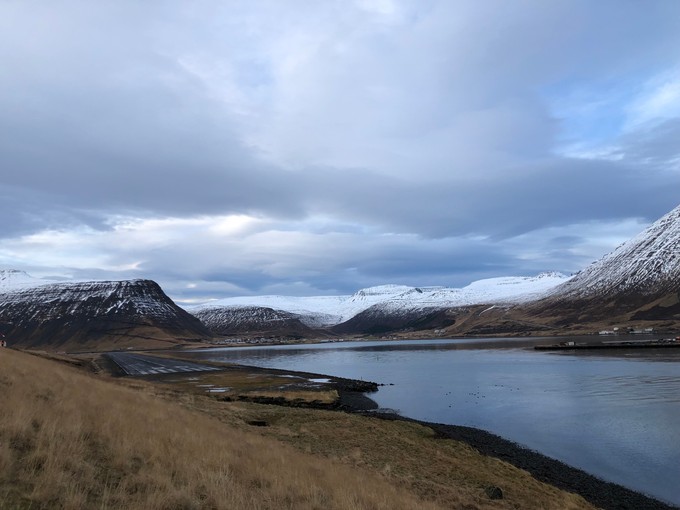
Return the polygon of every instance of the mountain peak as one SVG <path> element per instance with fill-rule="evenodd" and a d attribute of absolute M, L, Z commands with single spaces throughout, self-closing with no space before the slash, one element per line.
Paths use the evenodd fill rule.
<path fill-rule="evenodd" d="M 408 292 L 415 288 L 403 285 L 391 284 L 382 285 L 376 286 L 361 289 L 352 295 L 357 297 L 374 296 L 380 296 L 397 294 L 401 293 Z"/>
<path fill-rule="evenodd" d="M 621 245 L 613 251 L 577 274 L 569 281 L 555 289 L 554 294 L 569 297 L 586 297 L 631 292 L 645 294 L 671 291 L 678 287 L 678 278 L 680 274 L 680 205 L 655 222 L 637 236 Z"/>
<path fill-rule="evenodd" d="M 35 278 L 24 271 L 15 269 L 0 269 L 0 293 L 5 292 L 19 290 L 52 283 L 54 282 Z"/>

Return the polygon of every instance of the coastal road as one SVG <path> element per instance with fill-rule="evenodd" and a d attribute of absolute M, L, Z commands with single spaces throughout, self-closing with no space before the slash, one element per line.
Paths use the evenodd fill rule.
<path fill-rule="evenodd" d="M 105 355 L 119 366 L 126 374 L 134 376 L 192 372 L 209 371 L 215 371 L 221 369 L 216 367 L 182 360 L 170 359 L 132 353 L 118 352 L 110 352 Z"/>

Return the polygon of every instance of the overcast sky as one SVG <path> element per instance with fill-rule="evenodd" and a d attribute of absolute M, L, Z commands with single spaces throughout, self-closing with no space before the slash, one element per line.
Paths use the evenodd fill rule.
<path fill-rule="evenodd" d="M 680 2 L 676 0 L 512 0 L 286 0 L 108 1 L 0 0 L 0 267 L 22 269 L 37 277 L 96 279 L 152 278 L 181 303 L 245 294 L 343 294 L 381 283 L 460 286 L 484 277 L 536 274 L 547 269 L 570 273 L 583 268 L 680 203 Z"/>

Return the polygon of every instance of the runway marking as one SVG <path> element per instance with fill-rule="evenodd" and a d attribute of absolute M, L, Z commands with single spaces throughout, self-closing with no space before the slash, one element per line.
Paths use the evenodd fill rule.
<path fill-rule="evenodd" d="M 105 354 L 124 371 L 126 375 L 130 375 L 134 376 L 192 372 L 209 371 L 221 370 L 220 368 L 204 364 L 154 357 L 155 356 L 118 352 L 111 352 Z"/>

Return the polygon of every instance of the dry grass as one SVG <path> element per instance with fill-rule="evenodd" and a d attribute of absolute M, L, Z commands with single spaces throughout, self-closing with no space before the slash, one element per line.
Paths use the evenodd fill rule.
<path fill-rule="evenodd" d="M 165 386 L 129 381 L 140 389 L 181 403 L 185 406 L 216 417 L 233 428 L 248 428 L 246 423 L 256 421 L 265 422 L 270 426 L 259 429 L 262 434 L 288 443 L 300 450 L 360 469 L 367 469 L 427 500 L 433 501 L 446 508 L 484 509 L 488 508 L 582 510 L 594 508 L 579 496 L 537 481 L 528 473 L 500 460 L 484 456 L 465 444 L 457 441 L 436 439 L 432 430 L 414 423 L 385 421 L 344 413 L 241 403 L 226 403 L 204 395 L 188 395 L 182 386 L 169 385 Z M 502 501 L 490 501 L 483 490 L 490 486 L 499 486 L 505 493 Z M 238 390 L 238 382 L 248 385 L 258 377 L 249 378 L 244 372 L 236 372 L 230 381 Z M 193 377 L 196 382 L 203 382 L 203 376 Z M 220 376 L 210 374 L 205 379 Z"/>
<path fill-rule="evenodd" d="M 288 401 L 295 402 L 318 402 L 324 404 L 330 404 L 336 402 L 339 397 L 338 392 L 335 390 L 320 391 L 322 390 L 309 390 L 287 391 L 255 391 L 243 394 L 243 396 L 257 398 L 261 397 L 266 398 L 283 398 Z"/>
<path fill-rule="evenodd" d="M 436 508 L 366 469 L 358 469 L 304 453 L 273 439 L 249 432 L 159 398 L 153 394 L 148 383 L 135 383 L 135 388 L 115 384 L 51 361 L 15 351 L 1 350 L 0 358 L 0 509 L 45 508 L 236 509 L 393 509 Z M 188 405 L 210 399 L 185 395 L 184 403 Z"/>
<path fill-rule="evenodd" d="M 281 411 L 275 408 L 264 409 L 241 405 L 241 412 L 247 416 L 251 414 L 272 424 L 266 433 L 295 445 L 302 450 L 342 461 L 347 464 L 380 472 L 399 485 L 407 488 L 412 492 L 450 508 L 457 508 L 588 509 L 592 507 L 579 496 L 562 491 L 536 480 L 528 473 L 500 460 L 482 455 L 464 443 L 435 438 L 432 430 L 417 424 L 405 422 L 387 422 L 349 414 L 300 410 Z M 504 500 L 490 503 L 483 489 L 490 486 L 502 487 Z"/>
<path fill-rule="evenodd" d="M 310 384 L 306 378 L 300 377 L 285 377 L 260 371 L 253 372 L 241 367 L 231 367 L 230 369 L 220 372 L 195 373 L 160 377 L 159 380 L 164 381 L 176 389 L 199 395 L 210 393 L 209 389 L 220 389 L 219 396 L 226 396 L 236 400 L 240 397 L 253 398 L 283 398 L 289 401 L 317 402 L 329 404 L 337 401 L 339 397 L 338 392 L 334 389 L 327 389 L 324 385 Z"/>
<path fill-rule="evenodd" d="M 197 406 L 205 412 L 210 412 L 235 428 L 252 421 L 263 421 L 269 424 L 261 433 L 289 443 L 304 452 L 322 456 L 353 467 L 372 471 L 426 500 L 432 501 L 446 508 L 485 509 L 531 509 L 582 510 L 595 508 L 580 497 L 537 481 L 528 473 L 500 460 L 484 456 L 463 443 L 435 438 L 432 430 L 414 423 L 402 422 L 389 422 L 351 414 L 317 410 L 297 409 L 242 403 L 205 402 L 210 398 L 202 398 L 184 404 Z M 500 501 L 490 501 L 483 490 L 490 486 L 497 486 L 503 489 L 504 499 Z"/>

